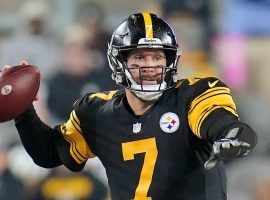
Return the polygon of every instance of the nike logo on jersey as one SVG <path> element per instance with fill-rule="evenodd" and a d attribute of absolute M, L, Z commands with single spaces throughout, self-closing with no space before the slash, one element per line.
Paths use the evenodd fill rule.
<path fill-rule="evenodd" d="M 209 80 L 208 83 L 209 88 L 213 88 L 218 82 L 220 80 L 217 80 L 211 83 Z"/>

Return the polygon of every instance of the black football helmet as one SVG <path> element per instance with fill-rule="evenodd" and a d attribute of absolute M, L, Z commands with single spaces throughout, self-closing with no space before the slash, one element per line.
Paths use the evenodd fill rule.
<path fill-rule="evenodd" d="M 131 15 L 118 26 L 114 32 L 108 47 L 107 57 L 109 62 L 110 67 L 113 71 L 112 78 L 116 83 L 129 89 L 142 99 L 149 100 L 157 98 L 162 94 L 162 92 L 174 86 L 177 80 L 177 64 L 181 51 L 172 28 L 165 21 L 154 14 L 148 13 L 139 13 Z M 162 81 L 159 85 L 149 85 L 148 86 L 136 83 L 133 79 L 128 67 L 125 63 L 128 51 L 139 48 L 155 48 L 164 50 L 167 63 L 163 70 Z"/>

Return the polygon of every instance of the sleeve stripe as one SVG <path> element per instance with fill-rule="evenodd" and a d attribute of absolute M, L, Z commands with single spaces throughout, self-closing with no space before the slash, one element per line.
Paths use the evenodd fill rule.
<path fill-rule="evenodd" d="M 79 130 L 79 129 L 76 125 L 72 119 L 70 121 L 78 133 L 82 134 L 81 130 Z"/>
<path fill-rule="evenodd" d="M 78 126 L 80 130 L 80 123 L 78 118 L 74 110 L 73 110 L 71 114 L 72 117 Z"/>
<path fill-rule="evenodd" d="M 78 150 L 76 150 L 76 145 L 74 141 L 66 135 L 63 135 L 66 141 L 67 141 L 71 144 L 70 149 L 70 153 L 74 160 L 78 163 L 82 163 L 87 159 L 83 159 L 79 157 L 80 153 L 79 155 Z"/>
<path fill-rule="evenodd" d="M 64 123 L 61 127 L 61 130 L 62 134 L 66 141 L 68 141 L 70 144 L 70 153 L 74 159 L 75 159 L 77 163 L 81 163 L 85 161 L 87 159 L 85 158 L 81 155 L 80 154 L 77 149 L 76 144 L 66 133 L 66 127 Z"/>
<path fill-rule="evenodd" d="M 83 137 L 79 134 L 75 135 L 68 134 L 66 130 L 64 133 L 65 140 L 66 139 L 67 139 L 71 146 L 70 145 L 70 150 L 73 149 L 74 153 L 75 156 L 76 154 L 76 157 L 73 156 L 74 159 L 80 164 L 86 160 L 88 158 L 95 157 L 94 153 L 91 151 Z M 78 161 L 76 158 L 77 156 L 79 159 Z"/>
<path fill-rule="evenodd" d="M 192 102 L 191 107 L 189 112 L 190 114 L 197 105 L 198 104 L 202 101 L 214 95 L 223 94 L 229 94 L 230 96 L 230 92 L 228 88 L 222 87 L 218 87 L 220 88 L 212 89 L 208 90 L 199 96 L 195 98 Z"/>
<path fill-rule="evenodd" d="M 216 96 L 223 95 L 228 95 L 232 96 L 228 93 L 217 93 L 219 94 L 214 94 L 210 96 L 207 96 L 207 97 L 203 99 L 198 102 L 196 102 L 196 104 L 192 106 L 191 111 L 190 109 L 189 114 L 192 112 L 194 112 L 192 111 L 196 109 L 196 106 L 200 105 L 200 103 L 204 102 L 202 101 L 207 101 L 207 100 L 212 98 Z"/>
<path fill-rule="evenodd" d="M 215 87 L 207 90 L 203 93 L 196 97 L 194 100 L 199 99 L 205 95 L 210 94 L 208 93 L 214 92 L 220 90 L 224 90 L 229 93 L 230 93 L 230 89 L 226 87 Z"/>
<path fill-rule="evenodd" d="M 201 137 L 200 130 L 202 124 L 206 117 L 213 111 L 219 108 L 222 108 L 227 110 L 232 113 L 236 113 L 234 114 L 237 115 L 236 112 L 237 111 L 233 108 L 229 106 L 213 106 L 213 107 L 209 109 L 209 108 L 204 111 L 198 119 L 199 123 L 198 121 L 198 125 L 196 129 L 197 130 L 196 133 L 197 133 L 196 135 L 200 137 Z"/>
<path fill-rule="evenodd" d="M 201 138 L 199 125 L 207 112 L 213 108 L 208 108 L 204 110 L 198 118 L 198 122 L 196 123 L 195 130 L 197 131 L 194 132 L 197 136 Z"/>
<path fill-rule="evenodd" d="M 78 148 L 77 149 L 76 141 L 66 134 L 66 132 L 65 130 L 64 135 L 65 139 L 70 142 L 72 151 L 73 151 L 74 158 L 78 158 L 77 162 L 80 163 L 84 162 L 87 158 L 81 154 Z M 80 123 L 77 121 L 79 120 L 76 115 L 75 111 L 72 111 L 71 115 L 70 116 L 70 121 L 75 129 L 76 129 L 76 131 L 80 133 L 81 134 L 82 134 L 80 126 Z"/>
<path fill-rule="evenodd" d="M 80 164 L 84 162 L 89 158 L 95 157 L 95 155 L 91 150 L 84 137 L 83 136 L 81 128 L 79 119 L 76 115 L 75 111 L 72 111 L 70 118 L 66 123 L 61 126 L 61 128 L 62 134 L 66 141 L 70 142 L 70 153 L 73 158 L 76 162 Z"/>
<path fill-rule="evenodd" d="M 76 116 L 75 111 L 72 111 L 71 115 L 70 116 L 70 121 L 71 121 L 73 125 L 80 134 L 82 134 L 81 128 L 80 127 L 80 123 L 78 122 L 78 118 Z"/>
<path fill-rule="evenodd" d="M 236 111 L 236 107 L 230 94 L 228 93 L 222 93 L 225 91 L 221 90 L 223 91 L 217 91 L 209 93 L 203 97 L 202 95 L 201 98 L 197 99 L 197 97 L 192 103 L 191 110 L 189 111 L 188 118 L 189 123 L 190 127 L 194 134 L 200 137 L 200 128 L 205 118 L 214 110 L 218 108 L 223 108 L 227 110 L 233 114 L 234 115 L 238 116 Z"/>
<path fill-rule="evenodd" d="M 76 142 L 69 136 L 66 134 L 66 125 L 63 133 L 65 138 L 65 139 L 69 141 L 71 145 L 71 148 L 75 156 L 82 162 L 86 160 L 86 156 L 85 158 L 84 156 L 80 154 L 79 150 L 77 148 Z"/>

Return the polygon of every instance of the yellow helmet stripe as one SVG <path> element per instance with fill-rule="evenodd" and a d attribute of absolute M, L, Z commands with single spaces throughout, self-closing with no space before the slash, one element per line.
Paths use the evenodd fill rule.
<path fill-rule="evenodd" d="M 146 38 L 153 38 L 153 28 L 152 21 L 150 13 L 142 13 L 144 19 L 145 27 L 145 32 Z"/>

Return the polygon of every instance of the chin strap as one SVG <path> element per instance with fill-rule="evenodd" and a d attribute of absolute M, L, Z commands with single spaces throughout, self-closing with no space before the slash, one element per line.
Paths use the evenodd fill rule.
<path fill-rule="evenodd" d="M 129 90 L 133 93 L 139 98 L 146 101 L 153 101 L 158 100 L 161 96 L 163 92 L 162 91 L 154 92 L 147 92 L 137 91 Z"/>

